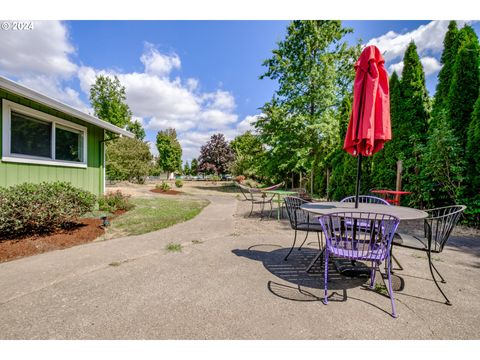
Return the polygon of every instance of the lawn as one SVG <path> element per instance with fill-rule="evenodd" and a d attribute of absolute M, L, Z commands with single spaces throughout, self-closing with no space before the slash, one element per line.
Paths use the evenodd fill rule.
<path fill-rule="evenodd" d="M 112 219 L 111 224 L 106 233 L 108 239 L 131 235 L 138 235 L 162 229 L 193 218 L 209 203 L 205 200 L 198 200 L 175 198 L 170 199 L 164 198 L 133 198 L 131 201 L 136 207 L 124 214 Z"/>

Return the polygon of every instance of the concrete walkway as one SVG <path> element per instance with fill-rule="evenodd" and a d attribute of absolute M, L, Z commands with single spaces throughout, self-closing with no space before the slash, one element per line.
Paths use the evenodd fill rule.
<path fill-rule="evenodd" d="M 169 228 L 143 235 L 92 243 L 0 264 L 0 339 L 323 339 L 362 338 L 367 339 L 478 338 L 480 321 L 479 254 L 468 243 L 446 250 L 437 264 L 448 280 L 445 288 L 455 306 L 445 306 L 428 276 L 427 262 L 411 252 L 401 249 L 396 253 L 407 270 L 397 273 L 406 286 L 397 295 L 398 319 L 391 319 L 389 299 L 362 286 L 364 279 L 333 278 L 331 285 L 332 299 L 327 307 L 319 300 L 323 292 L 322 277 L 305 275 L 303 269 L 315 253 L 315 241 L 302 251 L 295 251 L 288 263 L 282 260 L 293 236 L 286 221 L 247 219 L 248 206 L 231 195 L 205 196 L 211 203 L 196 218 Z M 168 253 L 164 247 L 171 242 L 183 243 L 182 253 Z"/>

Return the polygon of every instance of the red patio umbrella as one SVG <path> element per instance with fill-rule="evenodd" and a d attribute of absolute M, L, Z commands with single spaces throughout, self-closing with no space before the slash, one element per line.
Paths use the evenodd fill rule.
<path fill-rule="evenodd" d="M 355 65 L 356 75 L 354 85 L 354 96 L 351 116 L 344 143 L 344 150 L 354 156 L 358 156 L 357 169 L 356 197 L 355 206 L 357 209 L 361 174 L 361 164 L 362 156 L 371 156 L 383 148 L 385 142 L 391 139 L 389 92 L 388 75 L 384 65 L 384 60 L 380 51 L 376 46 L 370 45 L 364 49 Z"/>

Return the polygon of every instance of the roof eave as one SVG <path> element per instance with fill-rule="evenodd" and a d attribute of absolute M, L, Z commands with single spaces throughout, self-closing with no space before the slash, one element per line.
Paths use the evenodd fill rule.
<path fill-rule="evenodd" d="M 128 131 L 107 122 L 85 113 L 66 104 L 42 94 L 36 91 L 15 82 L 4 77 L 0 76 L 0 87 L 8 91 L 44 105 L 55 109 L 69 115 L 117 134 L 131 138 L 135 137 L 132 133 Z"/>

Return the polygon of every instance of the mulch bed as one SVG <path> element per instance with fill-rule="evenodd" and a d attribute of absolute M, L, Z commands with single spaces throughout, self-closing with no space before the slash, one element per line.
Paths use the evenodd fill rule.
<path fill-rule="evenodd" d="M 28 237 L 24 237 L 19 239 L 8 239 L 0 240 L 0 262 L 4 262 L 49 251 L 68 248 L 77 245 L 90 242 L 100 236 L 105 232 L 102 226 L 102 220 L 91 218 L 86 219 L 82 219 L 81 223 L 77 224 L 73 228 L 59 230 L 53 233 L 42 235 L 36 235 Z"/>
<path fill-rule="evenodd" d="M 164 190 L 155 188 L 156 189 L 152 189 L 149 191 L 156 193 L 171 195 L 178 195 L 183 193 L 179 191 L 177 191 L 172 189 L 165 191 Z"/>

